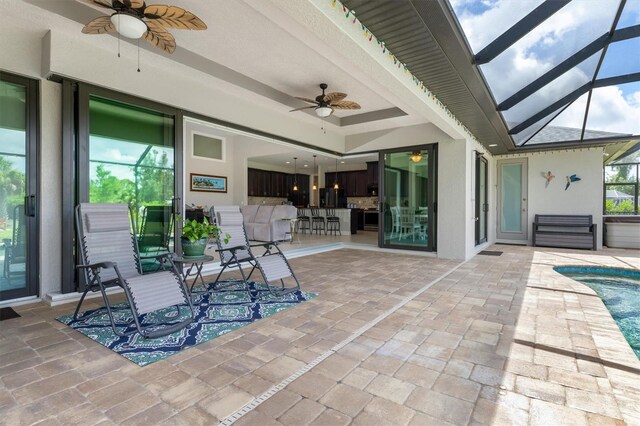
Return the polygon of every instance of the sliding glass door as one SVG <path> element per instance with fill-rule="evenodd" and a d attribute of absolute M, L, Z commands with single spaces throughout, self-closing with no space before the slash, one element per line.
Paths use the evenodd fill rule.
<path fill-rule="evenodd" d="M 435 249 L 435 147 L 431 145 L 408 149 L 381 152 L 381 166 L 382 185 L 381 198 L 380 243 L 382 247 L 416 250 L 431 251 Z"/>
<path fill-rule="evenodd" d="M 132 209 L 139 237 L 139 248 L 142 255 L 155 254 L 173 251 L 173 239 L 171 235 L 173 230 L 174 176 L 175 153 L 173 117 L 164 113 L 116 101 L 112 99 L 91 95 L 89 102 L 89 202 L 94 203 L 128 203 Z"/>
<path fill-rule="evenodd" d="M 73 160 L 76 170 L 76 183 L 77 193 L 74 200 L 63 204 L 68 210 L 80 202 L 103 203 L 127 203 L 131 208 L 138 237 L 138 246 L 143 257 L 174 251 L 175 233 L 175 216 L 180 213 L 182 186 L 182 115 L 177 109 L 135 97 L 80 83 L 74 93 L 71 86 L 65 86 L 69 92 L 62 97 L 70 103 L 76 102 L 76 107 L 68 109 L 77 111 L 77 138 L 73 141 L 76 145 Z M 76 291 L 83 286 L 74 275 L 75 285 L 62 289 L 66 292 Z M 65 275 L 73 273 L 67 259 L 63 265 L 63 286 L 66 281 Z M 155 269 L 158 265 L 152 260 L 147 264 L 144 260 L 143 269 Z M 71 222 L 67 220 L 63 226 L 68 228 Z"/>
<path fill-rule="evenodd" d="M 475 243 L 478 245 L 487 241 L 487 224 L 488 202 L 488 195 L 487 186 L 488 172 L 487 159 L 480 154 L 476 154 L 475 175 Z"/>
<path fill-rule="evenodd" d="M 35 295 L 37 294 L 38 278 L 37 165 L 37 131 L 38 85 L 36 81 L 0 72 L 0 237 L 1 241 L 0 250 L 0 301 Z"/>

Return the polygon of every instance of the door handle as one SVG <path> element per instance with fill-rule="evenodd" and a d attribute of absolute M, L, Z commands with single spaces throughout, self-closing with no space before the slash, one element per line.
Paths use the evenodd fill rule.
<path fill-rule="evenodd" d="M 179 215 L 180 213 L 180 207 L 178 201 L 180 201 L 182 199 L 178 197 L 174 197 L 173 199 L 172 197 L 172 210 L 174 215 Z"/>
<path fill-rule="evenodd" d="M 30 196 L 25 196 L 25 215 L 29 217 L 35 217 L 36 215 L 36 204 L 35 195 L 28 195 Z"/>

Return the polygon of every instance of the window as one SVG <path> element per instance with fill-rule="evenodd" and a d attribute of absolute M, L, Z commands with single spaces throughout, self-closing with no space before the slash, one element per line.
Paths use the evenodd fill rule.
<path fill-rule="evenodd" d="M 192 148 L 192 156 L 217 161 L 224 161 L 225 154 L 224 145 L 224 138 L 214 137 L 195 132 L 192 132 L 192 139 L 193 143 Z"/>
<path fill-rule="evenodd" d="M 623 163 L 619 164 L 611 165 L 605 167 L 604 175 L 605 181 L 605 204 L 604 213 L 607 215 L 637 215 L 639 212 L 639 171 L 640 163 Z"/>

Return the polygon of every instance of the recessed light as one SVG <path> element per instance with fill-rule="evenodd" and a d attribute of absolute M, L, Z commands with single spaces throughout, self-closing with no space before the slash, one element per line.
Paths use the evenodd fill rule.
<path fill-rule="evenodd" d="M 308 167 L 308 164 L 304 164 L 304 167 Z"/>
<path fill-rule="evenodd" d="M 345 161 L 340 161 L 341 164 L 345 164 Z"/>
<path fill-rule="evenodd" d="M 495 147 L 499 145 L 497 144 L 490 144 L 487 146 L 491 147 Z"/>
<path fill-rule="evenodd" d="M 290 164 L 290 161 L 286 161 L 286 164 Z"/>

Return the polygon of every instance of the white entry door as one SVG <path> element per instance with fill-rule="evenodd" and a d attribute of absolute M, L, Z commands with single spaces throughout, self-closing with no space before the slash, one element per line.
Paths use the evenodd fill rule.
<path fill-rule="evenodd" d="M 498 215 L 497 238 L 500 241 L 526 244 L 528 239 L 527 208 L 527 158 L 521 158 L 519 159 L 499 160 L 497 164 L 498 170 Z"/>

